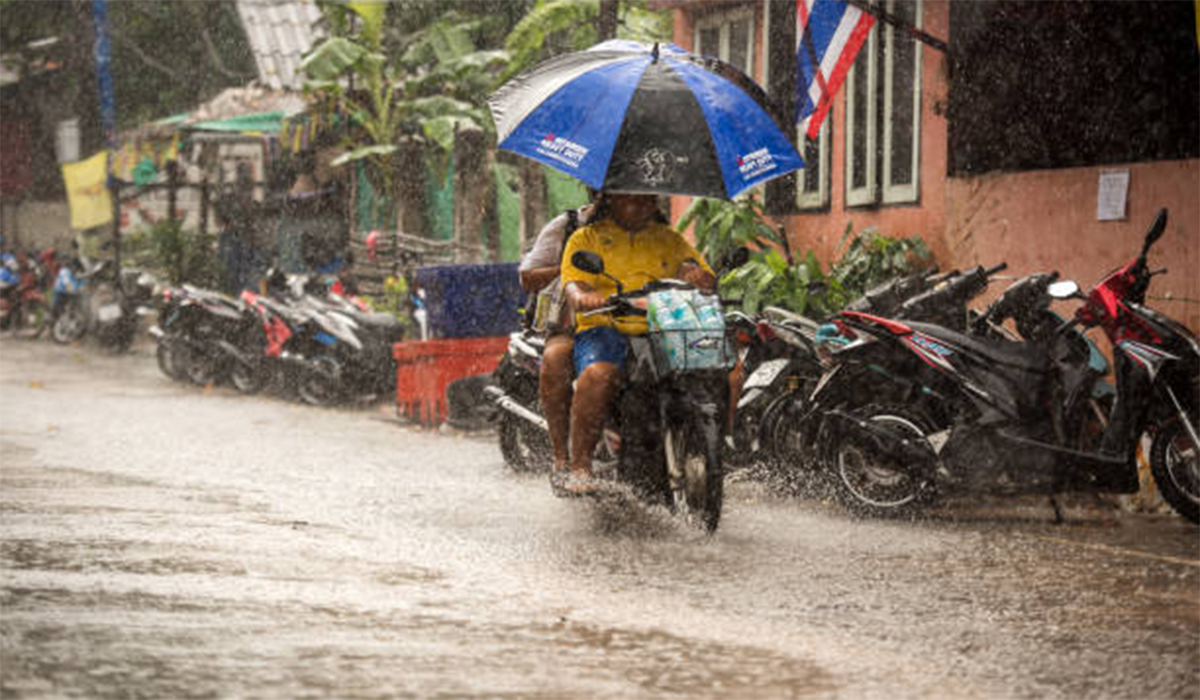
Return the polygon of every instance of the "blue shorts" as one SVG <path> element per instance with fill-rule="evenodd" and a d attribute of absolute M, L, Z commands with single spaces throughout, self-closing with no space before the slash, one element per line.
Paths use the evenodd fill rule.
<path fill-rule="evenodd" d="M 628 346 L 628 339 L 614 328 L 609 326 L 602 326 L 588 329 L 575 335 L 574 360 L 576 376 L 580 376 L 587 367 L 597 362 L 608 362 L 623 370 Z"/>

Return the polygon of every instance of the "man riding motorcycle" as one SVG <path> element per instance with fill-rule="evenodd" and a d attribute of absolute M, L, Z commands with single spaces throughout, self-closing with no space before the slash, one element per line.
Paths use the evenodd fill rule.
<path fill-rule="evenodd" d="M 656 279 L 677 278 L 708 291 L 715 288 L 715 274 L 694 247 L 680 234 L 664 223 L 655 195 L 607 193 L 608 216 L 578 230 L 568 242 L 562 258 L 561 275 L 568 302 L 577 314 L 573 356 L 577 378 L 570 416 L 570 469 L 555 469 L 551 475 L 551 483 L 558 495 L 587 495 L 599 488 L 592 475 L 592 457 L 612 401 L 619 389 L 628 345 L 626 336 L 646 333 L 645 318 L 625 317 L 614 318 L 605 314 L 588 315 L 581 313 L 606 307 L 610 295 L 616 292 L 618 281 L 626 291 L 633 291 Z M 592 251 L 604 259 L 606 274 L 587 274 L 570 263 L 575 251 Z"/>

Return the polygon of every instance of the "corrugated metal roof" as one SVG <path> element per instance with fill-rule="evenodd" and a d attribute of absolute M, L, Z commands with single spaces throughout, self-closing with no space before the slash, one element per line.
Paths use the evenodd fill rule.
<path fill-rule="evenodd" d="M 303 75 L 300 67 L 303 56 L 322 35 L 314 26 L 322 16 L 314 0 L 237 0 L 237 7 L 257 64 L 260 83 L 273 89 L 300 90 L 303 84 Z"/>

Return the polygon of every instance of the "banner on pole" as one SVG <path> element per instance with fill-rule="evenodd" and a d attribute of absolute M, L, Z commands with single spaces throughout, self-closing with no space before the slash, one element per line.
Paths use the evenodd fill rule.
<path fill-rule="evenodd" d="M 62 168 L 71 216 L 71 227 L 78 229 L 87 229 L 111 223 L 112 219 L 112 201 L 107 185 L 107 166 L 109 153 L 106 149 L 87 159 L 76 163 L 64 164 Z"/>

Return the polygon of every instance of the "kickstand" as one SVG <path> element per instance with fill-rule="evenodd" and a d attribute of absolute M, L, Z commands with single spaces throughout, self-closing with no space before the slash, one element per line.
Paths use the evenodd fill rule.
<path fill-rule="evenodd" d="M 1055 516 L 1054 521 L 1054 525 L 1060 525 L 1064 523 L 1064 520 L 1061 508 L 1055 496 L 1051 495 L 1050 498 L 1050 503 L 1054 511 Z"/>

